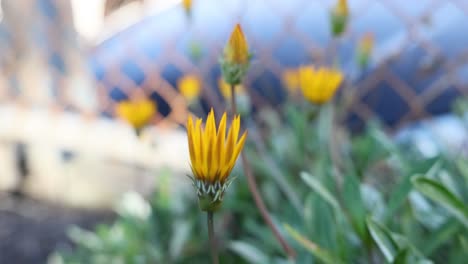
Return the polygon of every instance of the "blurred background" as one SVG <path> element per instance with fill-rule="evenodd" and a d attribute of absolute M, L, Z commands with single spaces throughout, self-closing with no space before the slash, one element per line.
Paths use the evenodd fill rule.
<path fill-rule="evenodd" d="M 464 31 L 468 26 L 468 2 L 463 0 L 438 1 L 434 0 L 407 1 L 399 0 L 348 0 L 350 19 L 345 32 L 338 39 L 332 35 L 328 16 L 336 1 L 276 0 L 193 0 L 189 10 L 178 0 L 1 0 L 0 40 L 0 263 L 43 263 L 54 249 L 71 245 L 66 235 L 66 229 L 73 224 L 89 228 L 97 223 L 111 221 L 115 216 L 112 209 L 121 196 L 129 191 L 148 196 L 160 179 L 154 175 L 169 168 L 177 178 L 189 172 L 188 153 L 183 125 L 190 112 L 201 116 L 211 107 L 222 111 L 224 98 L 218 88 L 221 75 L 218 59 L 234 25 L 241 24 L 253 53 L 253 61 L 245 83 L 254 112 L 263 107 L 275 107 L 285 101 L 288 83 L 287 72 L 305 64 L 336 65 L 344 72 L 347 88 L 353 91 L 352 101 L 342 122 L 354 133 L 361 133 L 369 120 L 379 120 L 387 132 L 404 137 L 412 130 L 418 130 L 427 141 L 443 136 L 455 146 L 467 136 L 466 127 L 450 117 L 455 101 L 468 95 L 468 36 Z M 149 98 L 155 111 L 136 135 L 132 122 L 118 112 L 119 104 Z M 202 84 L 200 105 L 193 107 L 180 92 L 180 80 L 187 76 L 196 76 Z M 429 153 L 432 145 L 423 144 Z M 168 183 L 168 188 L 180 188 Z"/>

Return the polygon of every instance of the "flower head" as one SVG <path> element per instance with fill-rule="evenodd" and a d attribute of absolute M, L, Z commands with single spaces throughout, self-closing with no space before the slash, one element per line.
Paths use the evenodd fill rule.
<path fill-rule="evenodd" d="M 300 87 L 305 98 L 311 102 L 318 104 L 322 104 L 328 102 L 332 98 L 336 91 L 339 87 L 343 79 L 343 75 L 340 71 L 332 69 L 324 68 L 315 69 L 313 66 L 304 66 L 299 68 L 299 77 Z"/>
<path fill-rule="evenodd" d="M 234 118 L 226 135 L 227 118 L 227 114 L 224 113 L 217 128 L 213 108 L 207 117 L 206 126 L 202 128 L 202 119 L 198 119 L 194 122 L 190 116 L 187 123 L 189 149 L 193 179 L 192 177 L 193 184 L 197 190 L 201 208 L 208 211 L 217 209 L 221 203 L 225 191 L 231 182 L 228 178 L 244 145 L 247 134 L 245 131 L 239 139 L 240 127 L 240 116 Z"/>
<path fill-rule="evenodd" d="M 116 115 L 123 119 L 132 125 L 136 129 L 140 129 L 149 122 L 154 115 L 157 109 L 156 104 L 152 101 L 148 99 L 138 99 L 134 101 L 123 101 L 118 103 L 116 107 Z"/>
<path fill-rule="evenodd" d="M 223 77 L 228 84 L 236 85 L 241 83 L 244 76 L 249 66 L 251 56 L 249 52 L 249 48 L 244 34 L 239 24 L 237 24 L 232 32 L 228 42 L 224 49 L 223 55 L 220 60 Z"/>
<path fill-rule="evenodd" d="M 186 99 L 186 100 L 190 102 L 198 98 L 199 95 L 201 90 L 201 82 L 199 78 L 195 75 L 186 75 L 179 80 L 177 84 L 180 92 Z"/>

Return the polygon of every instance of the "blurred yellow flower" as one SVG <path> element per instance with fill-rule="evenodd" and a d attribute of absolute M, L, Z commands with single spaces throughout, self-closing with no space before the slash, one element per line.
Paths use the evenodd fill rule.
<path fill-rule="evenodd" d="M 294 92 L 298 91 L 299 87 L 299 73 L 297 69 L 287 69 L 283 71 L 282 76 L 282 81 L 284 85 L 290 92 Z"/>
<path fill-rule="evenodd" d="M 117 116 L 128 122 L 130 124 L 136 129 L 140 129 L 149 122 L 156 112 L 157 108 L 156 104 L 152 101 L 148 99 L 141 99 L 133 101 L 123 101 L 118 103 L 116 107 L 116 112 Z"/>
<path fill-rule="evenodd" d="M 231 86 L 225 82 L 223 78 L 219 78 L 218 81 L 218 85 L 221 93 L 224 98 L 224 99 L 228 100 L 231 99 Z M 235 91 L 236 95 L 242 94 L 245 93 L 245 90 L 243 85 L 235 85 Z"/>
<path fill-rule="evenodd" d="M 182 3 L 186 13 L 189 14 L 190 14 L 192 7 L 192 0 L 183 0 Z"/>
<path fill-rule="evenodd" d="M 313 66 L 304 66 L 299 68 L 300 87 L 305 98 L 311 102 L 318 104 L 322 104 L 328 102 L 334 95 L 336 91 L 339 87 L 343 79 L 343 75 L 340 71 L 332 69 L 324 68 L 315 69 Z"/>
<path fill-rule="evenodd" d="M 195 124 L 190 116 L 188 119 L 187 125 L 188 133 L 188 140 L 191 164 L 193 175 L 195 179 L 201 181 L 213 184 L 217 183 L 224 184 L 229 176 L 242 149 L 247 135 L 246 130 L 239 139 L 240 125 L 240 116 L 234 117 L 226 136 L 227 116 L 226 112 L 223 115 L 217 129 L 215 119 L 213 108 L 208 115 L 205 128 L 202 128 L 202 119 L 196 119 Z"/>
<path fill-rule="evenodd" d="M 178 84 L 178 88 L 180 92 L 186 99 L 189 102 L 194 100 L 197 99 L 201 91 L 201 82 L 199 77 L 195 75 L 186 75 L 180 79 L 179 80 L 177 84 Z"/>
<path fill-rule="evenodd" d="M 249 62 L 249 50 L 247 42 L 244 34 L 239 24 L 237 24 L 234 29 L 226 46 L 224 52 L 224 59 L 229 63 L 244 65 Z"/>

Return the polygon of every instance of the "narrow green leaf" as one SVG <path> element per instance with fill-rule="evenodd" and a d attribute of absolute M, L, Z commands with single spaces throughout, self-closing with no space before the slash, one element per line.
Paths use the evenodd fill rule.
<path fill-rule="evenodd" d="M 442 165 L 442 161 L 440 160 L 439 160 L 435 162 L 427 172 L 426 175 L 427 178 L 431 178 L 431 179 L 436 177 L 440 170 Z"/>
<path fill-rule="evenodd" d="M 372 237 L 388 262 L 392 262 L 398 254 L 399 250 L 398 245 L 392 236 L 390 231 L 372 219 L 368 217 L 366 220 L 367 226 Z"/>
<path fill-rule="evenodd" d="M 403 205 L 403 204 L 406 200 L 412 188 L 412 187 L 409 175 L 405 175 L 404 177 L 400 179 L 400 181 L 390 194 L 386 212 L 385 213 L 385 218 L 387 219 L 394 215 L 395 211 Z"/>
<path fill-rule="evenodd" d="M 389 198 L 388 207 L 386 211 L 385 220 L 392 216 L 395 212 L 407 199 L 409 194 L 412 189 L 411 178 L 411 173 L 404 176 L 397 185 L 391 193 Z M 429 178 L 434 177 L 440 170 L 442 162 L 438 160 L 430 167 L 426 174 Z"/>
<path fill-rule="evenodd" d="M 468 241 L 464 236 L 460 236 L 459 239 L 461 246 L 465 252 L 468 252 Z"/>
<path fill-rule="evenodd" d="M 300 175 L 301 177 L 307 185 L 311 188 L 327 202 L 337 211 L 340 211 L 340 207 L 338 202 L 325 186 L 324 187 L 320 181 L 319 181 L 314 177 L 308 173 L 306 172 L 301 172 Z"/>
<path fill-rule="evenodd" d="M 452 218 L 446 223 L 437 230 L 436 230 L 430 234 L 426 241 L 428 242 L 422 248 L 424 255 L 431 255 L 434 250 L 436 250 L 445 243 L 453 238 L 453 237 L 462 227 L 460 223 L 456 219 Z"/>
<path fill-rule="evenodd" d="M 395 257 L 394 261 L 391 263 L 396 264 L 408 264 L 411 262 L 408 262 L 409 254 L 409 249 L 407 248 L 403 248 L 405 249 L 400 250 Z"/>
<path fill-rule="evenodd" d="M 233 241 L 228 244 L 228 248 L 234 252 L 242 257 L 250 263 L 257 263 L 261 264 L 266 263 L 264 264 L 269 263 L 269 259 L 267 255 L 254 246 L 246 242 L 242 241 Z"/>
<path fill-rule="evenodd" d="M 291 237 L 304 247 L 307 250 L 317 258 L 321 260 L 323 262 L 327 264 L 339 264 L 344 263 L 342 260 L 336 257 L 329 252 L 327 250 L 323 249 L 302 235 L 296 230 L 287 224 L 284 225 L 286 231 L 291 235 Z"/>
<path fill-rule="evenodd" d="M 264 174 L 270 176 L 277 184 L 277 185 L 289 200 L 296 210 L 301 214 L 303 205 L 301 203 L 299 197 L 294 189 L 291 185 L 287 180 L 287 175 L 283 175 L 284 171 L 280 167 L 272 158 L 264 153 L 263 152 L 261 157 L 257 154 L 252 153 L 248 155 L 248 156 L 254 167 L 256 171 L 260 171 Z"/>
<path fill-rule="evenodd" d="M 463 177 L 466 183 L 467 184 L 463 187 L 468 187 L 468 161 L 465 159 L 464 159 L 461 158 L 456 161 L 456 165 L 460 173 Z"/>
<path fill-rule="evenodd" d="M 351 217 L 351 221 L 356 231 L 363 240 L 366 235 L 365 225 L 366 213 L 366 209 L 362 197 L 361 192 L 361 188 L 359 180 L 354 174 L 344 176 L 343 193 L 344 198 L 343 201 L 346 208 L 349 212 Z"/>
<path fill-rule="evenodd" d="M 438 182 L 424 177 L 416 176 L 412 178 L 413 187 L 421 193 L 426 196 L 438 203 L 445 208 L 464 225 L 468 228 L 468 213 L 467 209 L 462 201 L 455 195 L 451 192 L 444 186 Z"/>

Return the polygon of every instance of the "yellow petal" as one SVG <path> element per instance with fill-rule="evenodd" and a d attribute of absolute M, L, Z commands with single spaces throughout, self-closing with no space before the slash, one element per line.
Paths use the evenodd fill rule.
<path fill-rule="evenodd" d="M 193 123 L 193 122 L 191 115 L 188 119 L 187 124 L 187 133 L 188 137 L 189 151 L 190 155 L 191 163 L 196 163 L 195 146 L 194 146 Z"/>
<path fill-rule="evenodd" d="M 239 23 L 235 27 L 225 48 L 225 59 L 229 62 L 239 64 L 244 64 L 248 63 L 249 57 L 248 49 L 248 45 L 244 34 Z"/>
<path fill-rule="evenodd" d="M 204 179 L 203 170 L 203 164 L 204 160 L 203 153 L 203 139 L 202 126 L 201 128 L 202 123 L 202 119 L 198 119 L 195 126 L 195 131 L 196 131 L 194 140 L 195 144 L 196 151 L 195 151 L 197 158 L 197 162 L 195 166 L 196 166 L 196 170 L 198 171 L 198 176 L 202 179 Z"/>
<path fill-rule="evenodd" d="M 235 147 L 234 151 L 232 155 L 231 162 L 230 162 L 232 165 L 233 167 L 235 163 L 241 150 L 243 149 L 244 144 L 247 137 L 247 132 L 244 132 L 240 139 L 237 143 Z"/>
<path fill-rule="evenodd" d="M 227 115 L 225 112 L 222 117 L 220 122 L 219 127 L 217 134 L 217 140 L 216 144 L 217 148 L 217 151 L 215 155 L 217 159 L 216 161 L 217 167 L 217 172 L 224 165 L 225 161 L 225 146 L 226 126 Z"/>

